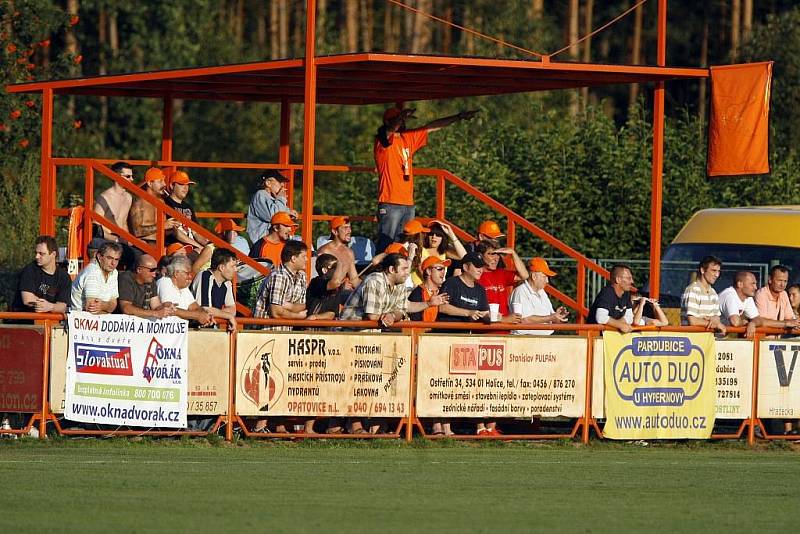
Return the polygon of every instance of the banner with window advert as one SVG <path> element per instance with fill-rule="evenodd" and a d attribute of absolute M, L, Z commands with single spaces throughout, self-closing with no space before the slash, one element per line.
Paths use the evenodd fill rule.
<path fill-rule="evenodd" d="M 258 333 L 239 333 L 237 341 L 237 368 L 236 411 L 241 416 L 322 416 L 406 417 L 409 413 L 410 362 L 411 344 L 409 336 L 384 334 L 336 333 L 289 333 L 265 331 Z"/>
<path fill-rule="evenodd" d="M 605 393 L 606 423 L 602 433 L 610 439 L 708 439 L 714 426 L 716 387 L 716 360 L 715 341 L 712 333 L 685 334 L 671 333 L 640 333 L 623 335 L 616 332 L 604 332 L 605 360 Z"/>
<path fill-rule="evenodd" d="M 28 413 L 41 411 L 42 405 L 41 393 L 42 370 L 44 343 L 43 329 L 39 328 L 24 327 L 0 327 L 0 413 L 7 412 Z"/>
<path fill-rule="evenodd" d="M 417 374 L 417 416 L 422 417 L 474 417 L 527 418 L 534 416 L 556 417 L 581 417 L 584 411 L 586 367 L 586 339 L 573 337 L 510 336 L 481 338 L 453 335 L 422 335 L 419 340 Z"/>
<path fill-rule="evenodd" d="M 188 345 L 189 357 L 187 362 L 188 376 L 188 386 L 187 415 L 221 415 L 227 413 L 228 403 L 229 335 L 223 330 L 189 330 L 188 335 Z M 65 413 L 65 396 L 66 366 L 68 350 L 67 334 L 63 329 L 53 328 L 51 338 L 50 379 L 50 409 L 55 413 Z"/>
<path fill-rule="evenodd" d="M 760 343 L 759 371 L 758 369 L 759 382 L 757 412 L 758 418 L 777 418 L 796 419 L 800 417 L 800 377 L 794 377 L 794 372 L 800 369 L 798 362 L 800 351 L 800 338 L 794 339 L 766 340 Z"/>
<path fill-rule="evenodd" d="M 113 425 L 178 428 L 186 427 L 187 385 L 187 321 L 174 317 L 154 321 L 126 315 L 94 315 L 82 312 L 68 314 L 68 355 L 66 369 L 66 382 L 65 417 L 70 420 Z"/>

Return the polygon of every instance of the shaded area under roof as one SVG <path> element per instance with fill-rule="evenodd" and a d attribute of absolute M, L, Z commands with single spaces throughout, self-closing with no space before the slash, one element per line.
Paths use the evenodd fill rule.
<path fill-rule="evenodd" d="M 568 63 L 545 63 L 538 61 L 365 53 L 317 57 L 317 102 L 321 104 L 367 104 L 456 98 L 470 96 L 493 95 L 606 85 L 703 78 L 708 77 L 708 69 Z M 304 58 L 208 67 L 191 68 L 8 85 L 6 89 L 10 93 L 37 92 L 50 87 L 55 94 L 139 97 L 170 97 L 185 99 L 277 102 L 286 99 L 292 102 L 302 102 L 304 87 Z"/>

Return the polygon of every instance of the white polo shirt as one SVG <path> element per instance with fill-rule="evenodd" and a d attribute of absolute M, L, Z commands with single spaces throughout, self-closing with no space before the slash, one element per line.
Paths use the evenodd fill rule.
<path fill-rule="evenodd" d="M 116 269 L 111 272 L 106 279 L 104 272 L 97 262 L 93 261 L 82 270 L 72 284 L 71 293 L 71 300 L 70 309 L 80 311 L 84 310 L 87 299 L 92 298 L 96 298 L 104 302 L 107 302 L 118 298 L 118 273 Z"/>
<path fill-rule="evenodd" d="M 514 289 L 510 299 L 511 311 L 520 313 L 522 317 L 535 316 L 547 316 L 554 313 L 554 309 L 544 288 L 536 291 L 531 287 L 530 283 L 526 281 Z M 553 330 L 514 330 L 511 334 L 524 335 L 549 335 L 553 333 Z"/>
<path fill-rule="evenodd" d="M 182 289 L 178 289 L 170 278 L 166 276 L 158 280 L 157 285 L 157 291 L 159 299 L 162 303 L 172 302 L 178 309 L 184 310 L 188 310 L 192 303 L 195 303 L 195 298 L 191 291 L 186 287 Z"/>

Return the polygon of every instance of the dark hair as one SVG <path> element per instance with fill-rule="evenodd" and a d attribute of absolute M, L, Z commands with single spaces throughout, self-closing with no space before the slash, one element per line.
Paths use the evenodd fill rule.
<path fill-rule="evenodd" d="M 770 268 L 769 273 L 769 277 L 772 278 L 775 274 L 777 272 L 788 274 L 790 269 L 786 266 L 781 264 L 777 264 Z"/>
<path fill-rule="evenodd" d="M 35 246 L 41 244 L 45 244 L 47 248 L 49 253 L 57 252 L 58 246 L 55 238 L 49 235 L 41 235 L 36 238 L 35 242 Z"/>
<path fill-rule="evenodd" d="M 438 254 L 444 254 L 448 249 L 450 245 L 449 238 L 442 228 L 438 223 L 435 222 L 430 225 L 430 232 L 425 236 L 425 240 L 426 248 L 430 248 L 430 237 L 434 235 L 441 237 L 441 241 L 436 249 Z"/>
<path fill-rule="evenodd" d="M 798 289 L 800 292 L 800 284 L 792 284 L 786 288 L 787 293 L 787 295 L 789 291 L 794 288 Z"/>
<path fill-rule="evenodd" d="M 384 272 L 388 272 L 389 268 L 394 267 L 396 271 L 399 266 L 401 260 L 406 260 L 407 262 L 407 257 L 402 254 L 392 253 L 386 255 L 381 262 L 381 270 Z"/>
<path fill-rule="evenodd" d="M 710 255 L 704 257 L 700 262 L 698 266 L 698 270 L 706 270 L 712 265 L 717 265 L 722 266 L 722 260 L 715 256 Z"/>
<path fill-rule="evenodd" d="M 217 269 L 218 267 L 226 264 L 232 260 L 236 260 L 235 254 L 231 251 L 227 249 L 223 248 L 215 248 L 212 254 L 210 262 L 210 269 L 213 271 Z"/>
<path fill-rule="evenodd" d="M 292 260 L 293 257 L 295 257 L 303 252 L 308 250 L 307 246 L 304 242 L 296 240 L 290 240 L 285 242 L 284 246 L 281 252 L 281 262 L 285 264 Z"/>
<path fill-rule="evenodd" d="M 129 163 L 122 161 L 118 161 L 111 165 L 110 169 L 116 173 L 119 174 L 124 169 L 131 169 L 132 171 L 132 167 Z"/>
<path fill-rule="evenodd" d="M 97 251 L 97 254 L 102 255 L 106 254 L 110 250 L 122 254 L 123 250 L 122 246 L 119 243 L 111 241 L 107 241 L 101 245 Z"/>
<path fill-rule="evenodd" d="M 482 255 L 486 253 L 490 250 L 495 250 L 497 247 L 491 242 L 483 241 L 479 241 L 474 245 L 474 250 L 477 254 Z"/>
<path fill-rule="evenodd" d="M 615 283 L 616 278 L 622 275 L 626 270 L 631 272 L 630 266 L 623 264 L 615 264 L 610 271 L 610 279 L 612 284 Z"/>
<path fill-rule="evenodd" d="M 315 265 L 317 273 L 323 276 L 322 269 L 327 268 L 334 264 L 338 261 L 338 258 L 334 255 L 326 253 L 318 254 Z"/>

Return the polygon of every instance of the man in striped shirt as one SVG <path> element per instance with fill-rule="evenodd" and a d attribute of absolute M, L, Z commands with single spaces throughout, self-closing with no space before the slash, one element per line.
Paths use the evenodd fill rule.
<path fill-rule="evenodd" d="M 709 330 L 714 330 L 724 335 L 727 331 L 720 319 L 721 315 L 718 296 L 713 286 L 720 274 L 722 263 L 719 258 L 712 256 L 706 256 L 700 261 L 696 280 L 686 287 L 682 296 L 681 313 L 682 324 L 692 326 L 702 326 Z"/>

